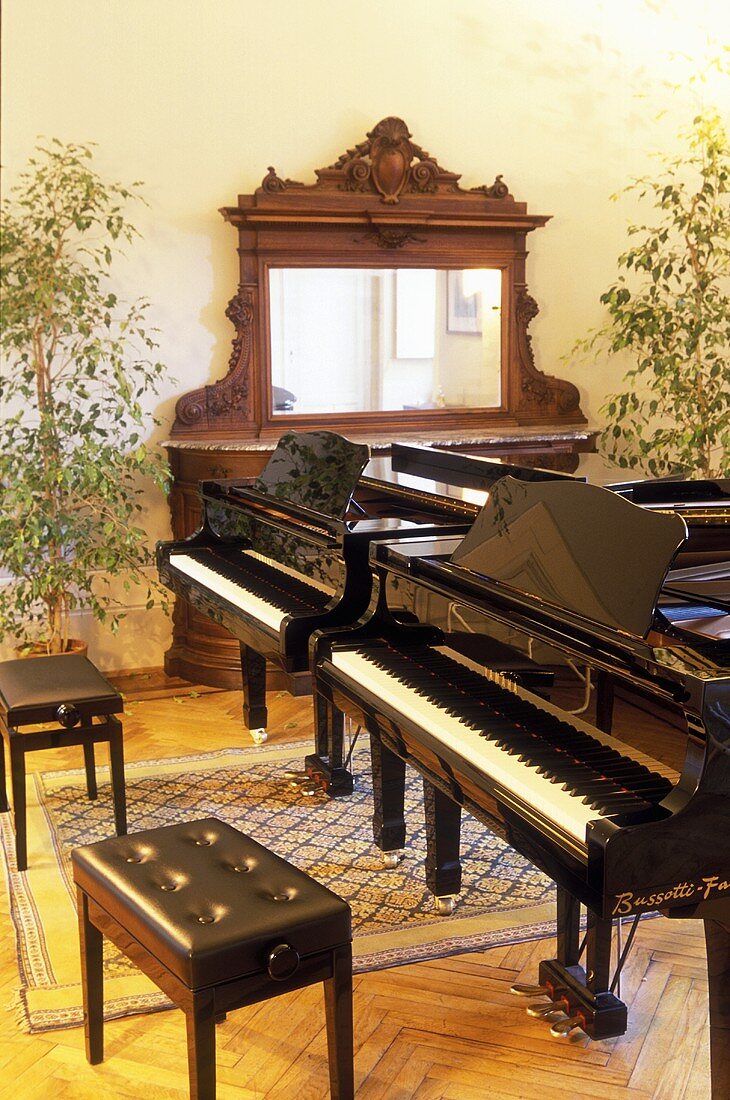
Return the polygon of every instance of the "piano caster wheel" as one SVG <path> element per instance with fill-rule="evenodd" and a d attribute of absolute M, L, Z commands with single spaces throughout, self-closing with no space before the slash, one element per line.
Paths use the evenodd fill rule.
<path fill-rule="evenodd" d="M 253 729 L 249 731 L 252 739 L 255 744 L 261 744 L 267 741 L 267 732 L 265 728 L 259 728 L 257 729 Z"/>
<path fill-rule="evenodd" d="M 548 993 L 547 987 L 535 984 L 530 984 L 516 983 L 510 988 L 510 992 L 514 995 L 522 997 L 533 997 Z"/>
<path fill-rule="evenodd" d="M 383 869 L 395 869 L 399 864 L 401 857 L 400 851 L 389 851 L 387 852 L 381 852 L 380 858 Z"/>
<path fill-rule="evenodd" d="M 452 914 L 456 906 L 456 896 L 450 896 L 434 897 L 436 913 L 441 916 L 448 916 Z"/>
<path fill-rule="evenodd" d="M 555 1023 L 551 1026 L 550 1035 L 556 1038 L 566 1039 L 573 1031 L 582 1028 L 582 1020 L 578 1017 L 572 1017 Z"/>

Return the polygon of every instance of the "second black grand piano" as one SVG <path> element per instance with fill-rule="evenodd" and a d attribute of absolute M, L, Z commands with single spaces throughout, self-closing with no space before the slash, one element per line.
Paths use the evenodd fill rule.
<path fill-rule="evenodd" d="M 311 648 L 317 695 L 367 727 L 379 754 L 379 765 L 394 774 L 408 762 L 423 774 L 434 829 L 452 828 L 458 864 L 458 816 L 462 806 L 496 830 L 558 883 L 558 957 L 543 964 L 540 983 L 567 1009 L 566 1027 L 579 1026 L 595 1037 L 620 1034 L 626 1026 L 626 1009 L 613 993 L 610 971 L 610 931 L 613 920 L 658 909 L 674 917 L 700 917 L 705 921 L 710 985 L 713 1097 L 725 1097 L 730 1075 L 730 601 L 717 586 L 699 602 L 690 591 L 663 588 L 669 568 L 686 538 L 686 526 L 679 516 L 651 514 L 607 491 L 582 484 L 527 484 L 508 478 L 498 483 L 467 538 L 377 545 L 371 551 L 379 588 L 369 616 L 353 631 L 316 636 Z M 399 576 L 441 597 L 458 601 L 676 709 L 686 722 L 686 756 L 680 774 L 672 776 L 657 761 L 452 652 L 444 652 L 443 634 L 428 623 L 404 625 L 389 615 L 385 580 Z M 578 965 L 578 903 L 588 911 L 587 964 Z M 443 858 L 437 872 L 454 870 Z"/>

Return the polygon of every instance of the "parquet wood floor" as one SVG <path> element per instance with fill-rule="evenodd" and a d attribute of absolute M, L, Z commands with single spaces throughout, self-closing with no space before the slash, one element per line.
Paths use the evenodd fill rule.
<path fill-rule="evenodd" d="M 513 981 L 534 981 L 539 960 L 552 954 L 550 941 L 517 945 L 359 976 L 355 984 L 357 1100 L 559 1100 L 589 1098 L 612 1100 L 707 1100 L 709 1075 L 704 944 L 698 922 L 672 922 L 659 918 L 642 922 L 624 978 L 623 996 L 630 1006 L 628 1033 L 622 1039 L 592 1043 L 580 1035 L 568 1041 L 551 1040 L 547 1025 L 526 1016 L 523 1003 L 508 993 Z M 16 1100 L 166 1100 L 188 1097 L 183 1014 L 168 1012 L 113 1021 L 106 1025 L 106 1062 L 94 1068 L 86 1064 L 81 1028 L 32 1036 L 20 1033 L 8 1008 L 0 1041 L 0 1097 Z M 316 987 L 235 1012 L 217 1029 L 219 1100 L 314 1100 L 328 1096 L 325 1034 L 321 993 Z M 124 679 L 126 756 L 134 760 L 220 748 L 237 743 L 240 694 L 229 692 L 191 692 L 189 686 L 146 673 Z M 271 700 L 271 741 L 311 737 L 309 701 L 277 693 Z M 0 1004 L 10 1005 L 18 981 L 13 936 L 4 890 L 0 899 Z M 28 766 L 46 770 L 81 765 L 72 749 L 30 755 Z M 623 705 L 622 722 L 650 737 L 651 721 Z M 154 731 L 158 727 L 174 727 L 174 736 L 162 740 Z M 145 723 L 139 721 L 136 699 L 145 697 Z"/>

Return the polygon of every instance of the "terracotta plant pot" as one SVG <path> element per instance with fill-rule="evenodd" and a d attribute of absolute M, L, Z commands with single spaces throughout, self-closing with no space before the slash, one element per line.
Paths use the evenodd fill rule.
<path fill-rule="evenodd" d="M 27 658 L 47 656 L 49 655 L 45 646 L 43 643 L 35 643 L 31 646 L 16 647 L 16 657 L 22 659 Z M 62 655 L 78 654 L 82 655 L 86 655 L 88 650 L 88 643 L 79 639 L 69 639 L 67 648 Z"/>

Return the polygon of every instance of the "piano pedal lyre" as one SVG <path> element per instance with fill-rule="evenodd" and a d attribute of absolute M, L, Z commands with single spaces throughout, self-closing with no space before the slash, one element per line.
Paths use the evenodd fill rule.
<path fill-rule="evenodd" d="M 264 728 L 249 729 L 249 733 L 255 745 L 262 744 L 267 741 L 267 730 Z"/>
<path fill-rule="evenodd" d="M 627 1005 L 608 990 L 594 991 L 590 988 L 585 971 L 578 965 L 566 966 L 555 960 L 544 960 L 540 963 L 539 976 L 552 1002 L 561 1002 L 566 1019 L 555 1022 L 551 1028 L 551 1036 L 558 1038 L 564 1038 L 577 1028 L 582 1029 L 593 1041 L 615 1037 L 625 1034 L 627 1025 Z"/>

